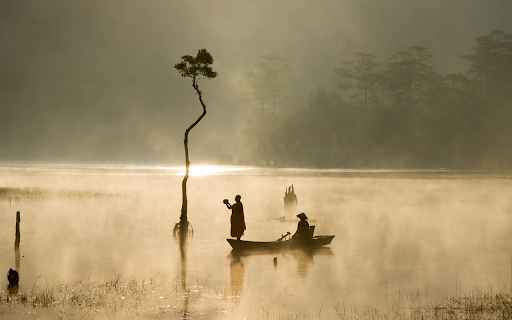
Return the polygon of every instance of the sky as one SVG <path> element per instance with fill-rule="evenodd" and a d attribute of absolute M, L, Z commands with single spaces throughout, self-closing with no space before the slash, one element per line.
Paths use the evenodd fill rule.
<path fill-rule="evenodd" d="M 199 82 L 208 113 L 189 136 L 191 164 L 210 163 L 220 150 L 233 154 L 238 159 L 248 156 L 242 145 L 242 133 L 250 110 L 254 105 L 243 100 L 245 89 L 241 81 L 245 72 L 253 71 L 261 55 L 280 55 L 289 59 L 290 96 L 276 111 L 283 116 L 302 104 L 310 92 L 319 86 L 333 92 L 340 81 L 333 71 L 343 61 L 353 59 L 353 52 L 375 53 L 379 61 L 384 62 L 394 53 L 412 46 L 430 47 L 436 69 L 442 74 L 466 71 L 469 64 L 458 55 L 470 53 L 476 37 L 489 34 L 492 29 L 512 32 L 512 0 L 360 0 L 206 1 L 155 0 L 145 1 L 79 1 L 57 0 L 17 1 L 5 0 L 0 3 L 0 163 L 90 163 L 179 165 L 184 163 L 183 132 L 201 114 L 202 109 L 189 79 L 180 77 L 174 66 L 184 54 L 195 55 L 199 49 L 206 48 L 214 58 L 213 68 L 218 74 L 217 78 Z"/>

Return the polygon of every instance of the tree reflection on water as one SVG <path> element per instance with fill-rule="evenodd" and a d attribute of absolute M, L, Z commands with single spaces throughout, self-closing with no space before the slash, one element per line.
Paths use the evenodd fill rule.
<path fill-rule="evenodd" d="M 185 320 L 186 319 L 187 319 L 189 313 L 188 306 L 189 308 L 190 291 L 187 287 L 186 283 L 187 269 L 187 247 L 186 236 L 184 239 L 180 237 L 180 245 L 181 267 L 181 285 L 184 298 L 183 316 Z"/>

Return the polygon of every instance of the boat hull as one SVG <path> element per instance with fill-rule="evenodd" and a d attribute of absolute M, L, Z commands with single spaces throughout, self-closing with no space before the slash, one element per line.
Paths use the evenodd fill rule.
<path fill-rule="evenodd" d="M 330 244 L 334 237 L 334 235 L 327 235 L 323 236 L 316 236 L 309 240 L 305 241 L 295 239 L 291 240 L 278 241 L 264 242 L 250 241 L 231 239 L 227 239 L 228 243 L 232 246 L 233 250 L 257 250 L 280 251 L 303 249 L 316 249 L 326 245 Z"/>

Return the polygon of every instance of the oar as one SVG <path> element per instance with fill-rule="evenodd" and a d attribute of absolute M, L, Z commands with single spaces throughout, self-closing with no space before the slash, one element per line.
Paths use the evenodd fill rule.
<path fill-rule="evenodd" d="M 310 249 L 308 250 L 312 251 L 311 247 L 310 247 L 306 241 L 306 240 L 299 236 L 297 237 L 306 245 L 307 249 Z"/>
<path fill-rule="evenodd" d="M 276 240 L 277 242 L 281 241 L 287 236 L 291 234 L 292 233 L 288 232 L 284 235 L 282 235 L 282 237 Z"/>

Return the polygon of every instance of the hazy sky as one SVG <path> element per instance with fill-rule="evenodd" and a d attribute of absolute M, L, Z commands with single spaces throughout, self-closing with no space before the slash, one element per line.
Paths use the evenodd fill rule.
<path fill-rule="evenodd" d="M 251 70 L 261 54 L 278 54 L 290 59 L 290 98 L 277 112 L 286 112 L 301 104 L 310 92 L 320 85 L 328 91 L 335 90 L 339 81 L 332 71 L 358 51 L 375 53 L 384 63 L 392 53 L 416 45 L 429 47 L 434 56 L 435 67 L 442 73 L 467 71 L 467 63 L 457 56 L 469 53 L 476 37 L 497 29 L 512 33 L 512 0 L 422 0 L 254 1 L 94 1 L 40 0 L 30 1 L 4 1 L 0 4 L 0 163 L 30 162 L 127 163 L 153 163 L 181 165 L 184 161 L 182 141 L 184 131 L 201 113 L 202 109 L 188 79 L 181 78 L 173 67 L 184 54 L 195 55 L 198 49 L 206 48 L 215 60 L 214 69 L 219 75 L 216 79 L 200 82 L 209 113 L 190 135 L 191 163 L 209 163 L 217 151 L 224 150 L 239 158 L 245 156 L 240 147 L 240 138 L 250 104 L 241 101 L 243 89 L 240 82 L 244 73 Z"/>

